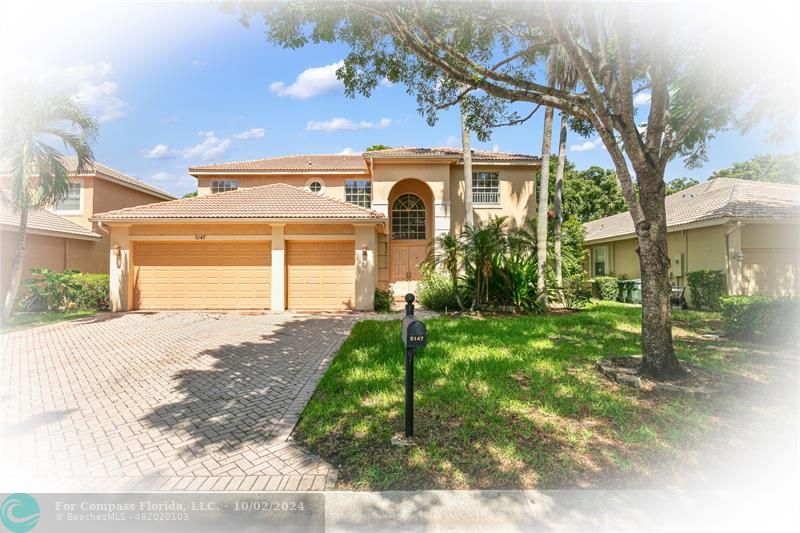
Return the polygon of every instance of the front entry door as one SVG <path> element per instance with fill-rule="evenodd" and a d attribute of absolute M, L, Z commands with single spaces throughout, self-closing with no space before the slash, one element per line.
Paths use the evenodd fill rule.
<path fill-rule="evenodd" d="M 420 265 L 424 260 L 427 253 L 425 245 L 418 244 L 392 243 L 390 252 L 392 259 L 391 277 L 390 281 L 393 287 L 393 291 L 396 296 L 403 296 L 409 292 L 415 292 L 417 283 L 421 278 Z"/>

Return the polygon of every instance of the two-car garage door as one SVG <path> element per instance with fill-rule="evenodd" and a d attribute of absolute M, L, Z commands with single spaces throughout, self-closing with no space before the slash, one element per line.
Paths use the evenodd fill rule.
<path fill-rule="evenodd" d="M 133 272 L 134 307 L 140 309 L 271 309 L 271 242 L 176 242 L 144 241 L 134 243 Z M 288 309 L 313 310 L 340 310 L 354 307 L 355 285 L 355 262 L 354 241 L 286 241 L 286 295 Z"/>

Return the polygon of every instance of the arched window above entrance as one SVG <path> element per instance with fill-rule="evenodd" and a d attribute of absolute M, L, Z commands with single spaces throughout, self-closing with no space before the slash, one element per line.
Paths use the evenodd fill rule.
<path fill-rule="evenodd" d="M 393 240 L 426 240 L 426 212 L 424 203 L 417 195 L 408 193 L 399 196 L 395 199 L 392 205 L 391 216 L 391 232 Z"/>

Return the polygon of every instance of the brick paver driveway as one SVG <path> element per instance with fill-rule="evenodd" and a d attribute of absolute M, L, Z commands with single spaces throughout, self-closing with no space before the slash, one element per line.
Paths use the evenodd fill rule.
<path fill-rule="evenodd" d="M 0 338 L 0 491 L 135 490 L 320 490 L 333 485 L 336 470 L 286 439 L 330 360 L 357 318 L 351 315 L 285 315 L 187 312 L 108 315 L 8 334 Z"/>

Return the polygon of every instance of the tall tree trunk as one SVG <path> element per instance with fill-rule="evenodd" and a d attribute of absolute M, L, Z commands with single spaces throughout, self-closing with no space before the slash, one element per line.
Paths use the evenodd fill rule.
<path fill-rule="evenodd" d="M 674 353 L 672 336 L 669 269 L 670 265 L 667 244 L 667 231 L 663 176 L 659 177 L 641 176 L 639 180 L 640 187 L 639 202 L 646 222 L 641 222 L 637 228 L 639 257 L 642 286 L 642 347 L 643 355 L 640 372 L 645 375 L 662 379 L 681 376 L 685 373 Z"/>
<path fill-rule="evenodd" d="M 461 110 L 461 128 L 463 156 L 464 178 L 465 212 L 465 225 L 474 226 L 473 194 L 472 191 L 472 174 L 471 145 L 470 132 L 467 126 L 464 107 L 462 105 Z"/>
<path fill-rule="evenodd" d="M 26 243 L 26 234 L 28 219 L 28 210 L 24 209 L 20 211 L 19 224 L 19 228 L 17 236 L 16 251 L 11 271 L 9 283 L 2 312 L 2 324 L 7 323 L 11 315 L 21 281 Z"/>
<path fill-rule="evenodd" d="M 544 309 L 548 308 L 546 278 L 547 256 L 547 238 L 549 195 L 549 177 L 554 109 L 546 106 L 544 116 L 539 193 L 537 211 L 537 229 L 536 233 L 537 259 L 537 301 Z M 555 46 L 548 61 L 547 76 L 547 83 L 551 86 L 555 82 L 556 62 L 556 51 Z"/>
<path fill-rule="evenodd" d="M 563 280 L 562 267 L 561 235 L 562 231 L 562 194 L 566 155 L 567 131 L 567 116 L 564 112 L 560 112 L 560 129 L 558 153 L 558 162 L 556 172 L 554 198 L 553 202 L 555 222 L 554 229 L 554 268 L 556 285 L 560 298 L 562 295 Z"/>

